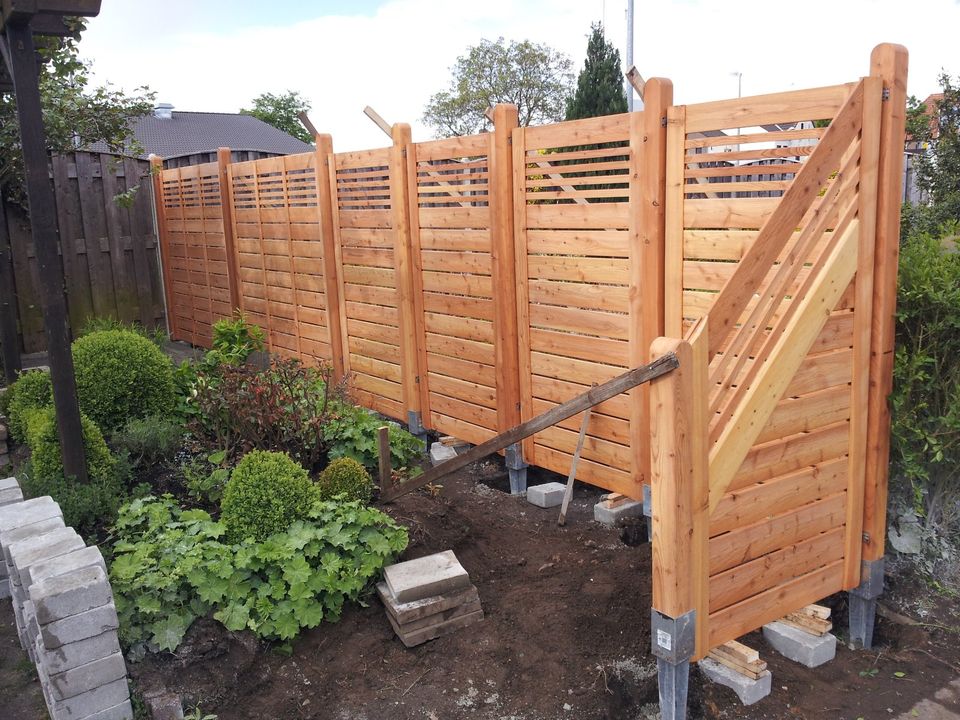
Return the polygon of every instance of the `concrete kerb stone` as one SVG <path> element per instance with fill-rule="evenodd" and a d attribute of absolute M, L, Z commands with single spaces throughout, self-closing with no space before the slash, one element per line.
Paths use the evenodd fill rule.
<path fill-rule="evenodd" d="M 38 660 L 50 675 L 62 673 L 98 659 L 102 659 L 121 652 L 116 630 L 110 630 L 98 635 L 76 642 L 64 645 L 51 650 L 44 647 L 41 637 L 35 643 Z"/>
<path fill-rule="evenodd" d="M 116 631 L 119 626 L 115 604 L 111 602 L 105 605 L 58 620 L 38 627 L 43 645 L 49 651 L 71 643 L 76 643 L 88 638 L 110 631 Z"/>
<path fill-rule="evenodd" d="M 469 576 L 452 551 L 445 551 L 425 557 L 392 565 L 385 568 L 384 575 L 387 586 L 395 599 L 400 603 L 410 602 L 438 595 L 469 586 L 470 582 Z"/>
<path fill-rule="evenodd" d="M 527 487 L 526 498 L 528 502 L 542 508 L 550 508 L 560 506 L 562 503 L 566 488 L 565 484 L 558 482 L 551 482 Z"/>
<path fill-rule="evenodd" d="M 56 516 L 62 517 L 62 512 L 56 502 L 50 496 L 44 496 L 27 500 L 21 503 L 0 508 L 0 533 L 47 519 Z"/>
<path fill-rule="evenodd" d="M 32 523 L 8 530 L 0 533 L 0 546 L 3 550 L 3 556 L 0 562 L 4 568 L 9 571 L 7 567 L 6 549 L 14 543 L 25 538 L 32 537 L 47 533 L 54 530 L 65 527 L 62 516 L 55 516 L 57 515 Z"/>
<path fill-rule="evenodd" d="M 828 633 L 822 636 L 818 636 L 780 622 L 776 621 L 763 626 L 762 632 L 765 640 L 778 652 L 788 658 L 811 668 L 817 667 L 835 658 L 837 640 L 833 634 Z"/>
<path fill-rule="evenodd" d="M 106 574 L 107 570 L 102 554 L 97 546 L 86 546 L 61 555 L 37 562 L 20 572 L 24 587 L 28 588 L 35 583 L 48 577 L 52 577 L 76 570 L 95 565 L 101 567 Z"/>
<path fill-rule="evenodd" d="M 103 712 L 129 700 L 129 690 L 126 678 L 121 678 L 107 684 L 69 698 L 65 700 L 57 700 L 48 696 L 48 707 L 52 720 L 65 720 L 79 718 L 86 720 L 97 713 Z M 47 687 L 49 692 L 49 683 Z"/>
<path fill-rule="evenodd" d="M 23 501 L 23 495 L 21 490 L 18 486 L 14 488 L 0 489 L 0 507 L 14 503 Z"/>
<path fill-rule="evenodd" d="M 109 684 L 116 680 L 126 680 L 126 666 L 122 655 L 119 651 L 114 654 L 85 663 L 63 672 L 47 675 L 54 699 L 62 701 Z"/>
<path fill-rule="evenodd" d="M 619 519 L 639 516 L 643 514 L 643 503 L 631 500 L 620 504 L 612 508 L 605 507 L 602 501 L 594 505 L 594 520 L 597 522 L 609 527 L 617 527 L 617 523 Z"/>
<path fill-rule="evenodd" d="M 16 585 L 28 586 L 26 569 L 35 563 L 44 560 L 57 557 L 85 547 L 84 541 L 73 528 L 64 527 L 33 537 L 24 539 L 10 545 L 9 552 L 12 567 L 9 568 L 11 581 Z"/>
<path fill-rule="evenodd" d="M 97 566 L 91 566 L 39 581 L 29 588 L 30 597 L 35 606 L 38 623 L 42 626 L 55 621 L 93 609 L 112 602 L 112 594 L 104 570 Z"/>
<path fill-rule="evenodd" d="M 699 667 L 706 677 L 712 681 L 732 689 L 744 705 L 751 705 L 766 697 L 770 694 L 772 685 L 772 676 L 769 671 L 765 671 L 755 680 L 744 675 L 710 658 L 704 658 L 697 663 Z"/>
<path fill-rule="evenodd" d="M 124 702 L 88 716 L 82 720 L 132 720 L 134 716 L 131 703 L 127 698 Z"/>

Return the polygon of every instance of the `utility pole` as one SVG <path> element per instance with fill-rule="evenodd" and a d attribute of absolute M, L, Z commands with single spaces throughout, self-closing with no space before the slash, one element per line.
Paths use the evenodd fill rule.
<path fill-rule="evenodd" d="M 634 67 L 634 0 L 627 0 L 626 21 L 627 30 L 625 67 L 628 70 Z M 633 87 L 629 80 L 625 80 L 625 90 L 627 97 L 628 111 L 632 112 L 634 109 L 634 100 Z"/>

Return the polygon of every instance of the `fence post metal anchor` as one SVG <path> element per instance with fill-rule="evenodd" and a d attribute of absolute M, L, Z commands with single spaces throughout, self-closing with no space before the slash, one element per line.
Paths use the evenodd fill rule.
<path fill-rule="evenodd" d="M 652 490 L 651 485 L 645 483 L 642 487 L 643 514 L 646 519 L 646 528 L 648 541 L 652 542 L 653 537 L 652 510 Z"/>
<path fill-rule="evenodd" d="M 420 412 L 414 411 L 408 411 L 408 418 L 407 422 L 409 432 L 415 436 L 419 440 L 425 444 L 425 453 L 428 448 L 427 443 L 428 439 L 426 430 L 423 425 Z"/>
<path fill-rule="evenodd" d="M 872 644 L 876 610 L 877 598 L 882 594 L 884 577 L 884 557 L 871 561 L 862 561 L 861 584 L 848 592 L 850 642 L 852 646 L 865 649 L 872 649 Z"/>
<path fill-rule="evenodd" d="M 695 651 L 696 613 L 692 610 L 677 618 L 671 618 L 651 608 L 651 640 L 652 652 L 657 658 L 659 698 L 662 720 L 686 720 L 690 661 Z"/>
<path fill-rule="evenodd" d="M 522 447 L 520 443 L 515 443 L 508 446 L 505 450 L 505 464 L 508 470 L 511 495 L 522 495 L 526 493 L 527 487 L 527 469 L 528 465 L 524 461 L 522 455 Z"/>

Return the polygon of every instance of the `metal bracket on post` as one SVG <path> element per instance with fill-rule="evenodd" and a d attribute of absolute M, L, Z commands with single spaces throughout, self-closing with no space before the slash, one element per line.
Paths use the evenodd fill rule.
<path fill-rule="evenodd" d="M 652 531 L 653 527 L 652 522 L 653 517 L 652 508 L 652 490 L 651 485 L 645 483 L 642 487 L 643 514 L 646 519 L 647 535 L 648 541 L 652 541 Z"/>
<path fill-rule="evenodd" d="M 873 633 L 875 621 L 877 598 L 883 593 L 884 577 L 884 557 L 871 561 L 863 561 L 861 572 L 861 584 L 848 592 L 850 641 L 853 646 L 868 649 L 872 648 Z"/>
<path fill-rule="evenodd" d="M 524 461 L 522 455 L 522 447 L 520 443 L 514 443 L 505 448 L 505 464 L 508 469 L 511 495 L 522 495 L 526 493 L 527 485 L 527 469 L 528 465 Z"/>
<path fill-rule="evenodd" d="M 696 641 L 696 612 L 692 610 L 677 618 L 672 618 L 662 614 L 655 609 L 651 609 L 651 640 L 652 652 L 657 658 L 659 696 L 662 720 L 685 720 L 688 694 L 690 661 L 695 651 Z"/>
<path fill-rule="evenodd" d="M 408 418 L 407 422 L 409 432 L 426 445 L 427 441 L 427 432 L 422 423 L 421 413 L 414 411 L 408 411 Z"/>

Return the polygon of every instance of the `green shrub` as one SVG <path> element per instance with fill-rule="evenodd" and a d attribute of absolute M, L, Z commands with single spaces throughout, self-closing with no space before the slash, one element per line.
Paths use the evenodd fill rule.
<path fill-rule="evenodd" d="M 119 330 L 108 330 L 90 334 L 73 342 L 73 352 L 79 401 L 82 410 L 107 433 L 119 429 L 130 418 L 171 413 L 174 405 L 173 369 L 170 359 L 152 343 L 136 333 Z"/>
<path fill-rule="evenodd" d="M 363 409 L 348 403 L 338 402 L 334 404 L 331 418 L 323 427 L 324 438 L 329 445 L 328 458 L 332 460 L 341 457 L 350 457 L 363 465 L 370 471 L 377 469 L 379 460 L 377 436 L 379 427 L 388 425 L 392 468 L 412 468 L 425 452 L 425 444 L 396 423 L 383 420 Z"/>
<path fill-rule="evenodd" d="M 372 479 L 364 466 L 352 458 L 346 457 L 334 459 L 320 474 L 317 481 L 317 491 L 321 500 L 330 500 L 339 495 L 345 495 L 347 500 L 357 500 L 365 503 L 369 501 L 372 495 L 373 487 Z"/>
<path fill-rule="evenodd" d="M 27 434 L 27 443 L 31 452 L 31 458 L 35 474 L 38 478 L 51 479 L 64 477 L 57 421 L 54 408 L 44 408 L 32 411 L 29 416 Z M 87 416 L 81 415 L 81 423 L 88 475 L 90 479 L 104 479 L 113 475 L 115 468 L 115 460 L 110 452 L 98 427 Z"/>
<path fill-rule="evenodd" d="M 13 395 L 9 387 L 4 387 L 0 392 L 0 416 L 7 417 L 9 412 L 9 405 L 12 399 Z"/>
<path fill-rule="evenodd" d="M 285 531 L 296 520 L 305 518 L 316 495 L 316 491 L 305 469 L 286 454 L 268 451 L 253 451 L 245 456 L 234 469 L 226 486 L 221 506 L 221 518 L 226 526 L 231 540 L 238 541 L 249 538 L 260 541 L 275 533 Z"/>
<path fill-rule="evenodd" d="M 921 232 L 910 236 L 902 244 L 900 260 L 894 372 L 894 390 L 892 396 L 892 460 L 901 477 L 910 483 L 915 511 L 926 519 L 928 525 L 955 524 L 960 518 L 951 517 L 960 496 L 960 338 L 960 257 L 956 236 L 949 238 L 950 229 L 944 229 L 941 239 Z"/>
<path fill-rule="evenodd" d="M 27 424 L 29 415 L 35 410 L 53 406 L 51 377 L 47 371 L 29 371 L 23 373 L 8 389 L 6 394 L 8 398 L 6 415 L 9 422 L 8 428 L 11 436 L 19 442 L 25 442 L 27 438 Z"/>
<path fill-rule="evenodd" d="M 181 422 L 175 417 L 152 415 L 142 418 L 132 418 L 117 432 L 111 438 L 111 444 L 117 452 L 126 452 L 135 466 L 152 466 L 170 462 L 181 446 L 183 440 L 184 430 Z"/>

